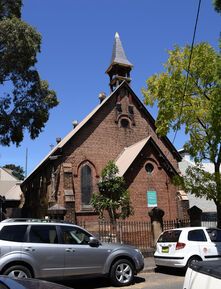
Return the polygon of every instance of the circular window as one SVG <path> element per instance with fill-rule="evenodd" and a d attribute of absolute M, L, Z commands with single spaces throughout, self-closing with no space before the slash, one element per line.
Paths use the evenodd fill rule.
<path fill-rule="evenodd" d="M 121 120 L 121 127 L 126 128 L 130 127 L 129 126 L 129 120 L 124 118 Z"/>
<path fill-rule="evenodd" d="M 154 168 L 154 167 L 151 163 L 147 163 L 145 166 L 145 169 L 149 175 L 150 174 L 153 172 Z"/>

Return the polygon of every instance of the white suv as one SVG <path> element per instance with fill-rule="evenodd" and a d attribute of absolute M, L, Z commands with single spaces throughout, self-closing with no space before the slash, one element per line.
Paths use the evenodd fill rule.
<path fill-rule="evenodd" d="M 216 260 L 221 259 L 221 230 L 216 228 L 196 227 L 188 227 L 182 228 L 173 229 L 165 231 L 159 236 L 156 247 L 156 251 L 154 255 L 155 262 L 157 266 L 164 266 L 181 268 L 185 268 L 189 267 L 191 263 L 198 261 L 207 260 Z"/>

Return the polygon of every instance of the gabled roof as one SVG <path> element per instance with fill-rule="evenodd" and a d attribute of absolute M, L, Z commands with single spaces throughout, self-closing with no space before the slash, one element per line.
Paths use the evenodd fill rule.
<path fill-rule="evenodd" d="M 0 171 L 0 194 L 1 196 L 5 196 L 7 200 L 7 193 L 18 183 L 22 183 L 13 175 L 12 174 L 12 170 L 6 168 L 2 168 L 1 166 Z"/>
<path fill-rule="evenodd" d="M 140 109 L 145 113 L 150 123 L 154 128 L 155 126 L 155 121 L 144 105 L 135 94 L 126 81 L 123 81 L 116 89 L 97 106 L 73 129 L 49 152 L 46 156 L 37 166 L 27 177 L 23 182 L 22 184 L 24 184 L 45 162 L 51 158 L 56 157 L 59 150 L 60 149 L 81 130 L 82 126 L 83 128 L 91 118 L 106 104 L 121 87 L 126 86 L 126 87 L 135 98 L 135 99 L 139 104 Z M 181 160 L 181 158 L 179 154 L 167 137 L 162 138 L 166 141 L 171 148 L 171 151 L 177 159 Z"/>
<path fill-rule="evenodd" d="M 95 115 L 98 110 L 107 102 L 110 97 L 111 99 L 112 94 L 114 94 L 114 92 L 113 92 L 107 97 L 97 106 L 74 128 L 52 149 L 45 157 L 37 166 L 27 177 L 23 182 L 24 184 L 26 181 L 43 163 L 51 157 L 55 156 L 56 152 L 66 144 L 82 127 L 91 119 L 93 115 Z M 124 84 L 122 83 L 120 86 L 121 86 Z"/>
<path fill-rule="evenodd" d="M 7 199 L 5 200 L 11 200 L 20 201 L 21 199 L 22 192 L 20 187 L 20 183 L 18 183 L 14 185 L 9 191 L 2 195 L 3 196 Z"/>
<path fill-rule="evenodd" d="M 16 183 L 16 181 L 0 181 L 0 194 L 1 196 L 5 196 L 5 195 Z"/>
<path fill-rule="evenodd" d="M 12 170 L 7 168 L 1 167 L 0 168 L 0 181 L 14 181 L 14 182 L 18 181 L 18 177 L 17 179 L 12 173 Z"/>
<path fill-rule="evenodd" d="M 136 158 L 145 146 L 147 143 L 151 143 L 159 153 L 159 154 L 161 157 L 161 158 L 166 160 L 166 157 L 151 136 L 148 137 L 128 147 L 124 148 L 124 149 L 115 161 L 115 163 L 117 166 L 119 170 L 118 174 L 119 176 L 123 176 L 132 164 Z M 176 170 L 171 163 L 170 163 L 168 159 L 167 162 L 169 166 L 168 168 L 174 173 L 177 174 L 177 172 Z"/>
<path fill-rule="evenodd" d="M 137 156 L 143 148 L 150 138 L 151 137 L 148 137 L 128 147 L 126 147 L 118 157 L 115 162 L 119 170 L 118 176 L 123 176 L 127 170 L 131 165 Z"/>

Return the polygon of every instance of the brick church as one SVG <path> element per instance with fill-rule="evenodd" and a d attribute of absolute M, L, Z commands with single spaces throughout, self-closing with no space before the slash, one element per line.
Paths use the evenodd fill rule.
<path fill-rule="evenodd" d="M 134 215 L 129 217 L 129 220 L 138 221 L 146 221 L 150 220 L 148 213 L 154 207 L 158 207 L 164 210 L 165 214 L 164 219 L 183 218 L 185 213 L 182 197 L 178 189 L 172 182 L 173 176 L 179 174 L 178 163 L 182 158 L 167 137 L 159 138 L 156 133 L 155 121 L 141 101 L 132 91 L 130 73 L 133 66 L 127 58 L 118 34 L 116 33 L 114 42 L 111 62 L 106 72 L 110 80 L 109 84 L 111 92 L 107 97 L 103 92 L 99 96 L 99 105 L 79 123 L 75 123 L 69 134 L 62 139 L 58 140 L 57 144 L 24 181 L 21 186 L 25 199 L 23 210 L 23 217 L 39 217 L 52 216 L 76 222 L 91 220 L 97 220 L 98 216 L 90 204 L 92 193 L 98 191 L 97 186 L 102 170 L 110 160 L 114 160 L 119 170 L 119 175 L 124 177 L 134 210 Z"/>

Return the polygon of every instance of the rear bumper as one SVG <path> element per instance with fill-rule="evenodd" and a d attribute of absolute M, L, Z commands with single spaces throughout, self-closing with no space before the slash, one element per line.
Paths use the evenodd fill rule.
<path fill-rule="evenodd" d="M 171 267 L 182 268 L 186 266 L 186 261 L 184 257 L 166 257 L 158 256 L 154 256 L 155 264 L 158 266 L 164 266 Z"/>

